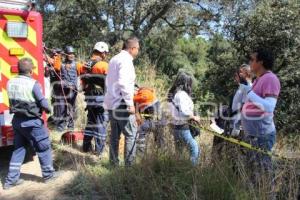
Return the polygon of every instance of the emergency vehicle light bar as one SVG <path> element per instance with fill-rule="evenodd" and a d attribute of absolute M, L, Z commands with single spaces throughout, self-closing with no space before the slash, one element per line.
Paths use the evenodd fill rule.
<path fill-rule="evenodd" d="M 7 24 L 7 33 L 9 37 L 14 38 L 27 38 L 28 36 L 28 25 L 26 23 L 22 22 L 16 22 L 8 21 Z"/>

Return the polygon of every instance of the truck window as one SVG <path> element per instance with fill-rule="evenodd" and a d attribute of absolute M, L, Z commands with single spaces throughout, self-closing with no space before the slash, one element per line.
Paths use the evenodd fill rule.
<path fill-rule="evenodd" d="M 7 22 L 7 35 L 12 38 L 27 38 L 28 36 L 28 25 L 26 23 L 22 22 L 9 22 L 11 21 Z"/>

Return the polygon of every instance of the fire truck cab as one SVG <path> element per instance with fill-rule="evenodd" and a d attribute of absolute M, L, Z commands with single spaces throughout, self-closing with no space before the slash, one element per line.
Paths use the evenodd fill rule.
<path fill-rule="evenodd" d="M 0 0 L 0 147 L 11 145 L 13 144 L 13 132 L 11 124 L 12 116 L 9 112 L 9 103 L 6 88 L 7 82 L 18 74 L 18 69 L 17 64 L 20 59 L 26 57 L 31 58 L 35 66 L 35 70 L 33 74 L 33 78 L 39 81 L 44 89 L 44 78 L 43 55 L 43 44 L 42 39 L 43 27 L 41 14 L 33 10 L 35 2 L 31 0 Z"/>

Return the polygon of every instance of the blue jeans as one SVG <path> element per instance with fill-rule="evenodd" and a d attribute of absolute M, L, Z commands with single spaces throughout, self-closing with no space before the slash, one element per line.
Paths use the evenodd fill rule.
<path fill-rule="evenodd" d="M 162 149 L 164 145 L 163 132 L 163 127 L 164 127 L 161 123 L 157 122 L 154 120 L 146 119 L 138 128 L 137 134 L 138 132 L 137 147 L 137 152 L 141 157 L 145 155 L 147 143 L 146 139 L 146 135 L 151 133 L 152 132 L 154 136 L 154 141 L 158 148 Z"/>
<path fill-rule="evenodd" d="M 255 151 L 248 151 L 246 155 L 247 162 L 249 167 L 252 169 L 259 170 L 265 170 L 270 172 L 273 171 L 272 161 L 270 156 L 265 154 L 260 153 Z M 276 138 L 276 133 L 274 132 L 275 133 L 265 135 L 257 136 L 253 136 L 245 134 L 244 139 L 245 142 L 249 143 L 253 146 L 257 148 L 259 148 L 266 151 L 271 151 L 274 144 L 275 144 Z"/>
<path fill-rule="evenodd" d="M 271 185 L 267 186 L 270 192 L 268 196 L 269 199 L 275 199 L 276 195 L 274 191 L 275 184 L 274 182 L 275 174 L 274 172 L 272 160 L 270 156 L 265 154 L 254 151 L 248 150 L 250 151 L 246 151 L 246 167 L 250 170 L 250 174 L 251 182 L 256 185 L 259 184 L 260 180 L 267 178 L 268 182 L 269 180 Z M 276 138 L 276 132 L 270 134 L 257 136 L 253 136 L 245 134 L 244 139 L 245 142 L 249 143 L 253 146 L 261 149 L 267 151 L 271 151 L 274 144 L 275 144 Z"/>
<path fill-rule="evenodd" d="M 21 166 L 24 160 L 26 152 L 26 147 L 28 144 L 32 145 L 37 153 L 41 167 L 43 178 L 47 179 L 52 177 L 54 172 L 51 146 L 48 133 L 42 122 L 43 121 L 39 119 L 29 120 L 14 117 L 12 122 L 14 133 L 14 150 L 10 161 L 9 170 L 5 183 L 10 185 L 16 183 L 20 176 L 20 172 Z"/>
<path fill-rule="evenodd" d="M 184 129 L 180 130 L 174 129 L 174 137 L 177 151 L 180 153 L 182 152 L 183 143 L 188 146 L 188 147 L 190 151 L 190 159 L 192 163 L 194 166 L 198 164 L 200 152 L 199 147 L 196 140 L 193 138 L 189 129 Z"/>
<path fill-rule="evenodd" d="M 137 128 L 135 116 L 128 113 L 128 111 L 124 108 L 120 108 L 118 109 L 109 111 L 109 116 L 111 127 L 110 143 L 109 154 L 110 162 L 115 165 L 119 165 L 119 142 L 121 134 L 122 131 L 125 136 L 125 165 L 128 166 L 132 165 L 135 159 L 136 153 Z"/>

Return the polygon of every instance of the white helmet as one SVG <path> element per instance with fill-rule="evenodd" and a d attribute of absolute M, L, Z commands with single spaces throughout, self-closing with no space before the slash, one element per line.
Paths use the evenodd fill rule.
<path fill-rule="evenodd" d="M 105 53 L 103 52 L 108 53 L 109 52 L 109 48 L 107 43 L 103 42 L 97 42 L 95 45 L 93 50 L 96 50 L 102 53 Z"/>

